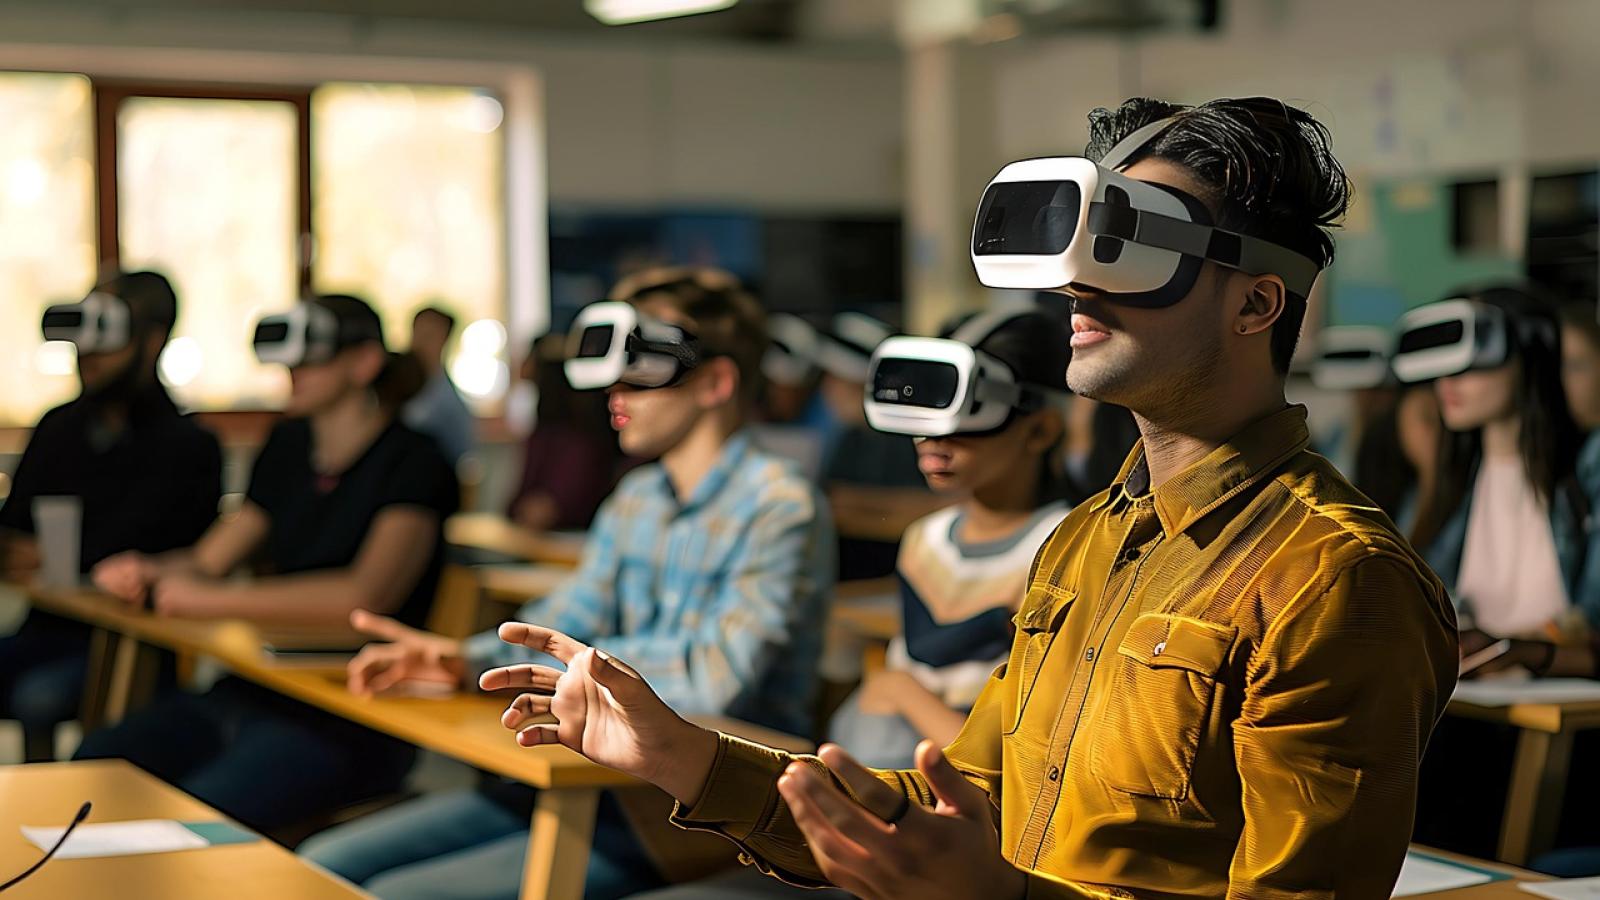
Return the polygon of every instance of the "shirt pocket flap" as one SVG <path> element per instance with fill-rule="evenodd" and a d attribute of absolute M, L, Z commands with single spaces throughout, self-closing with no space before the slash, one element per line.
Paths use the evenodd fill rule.
<path fill-rule="evenodd" d="M 1054 630 L 1059 627 L 1059 620 L 1071 606 L 1076 594 L 1075 590 L 1040 582 L 1030 587 L 1020 608 L 1013 618 L 1013 623 L 1019 632 L 1036 633 Z"/>
<path fill-rule="evenodd" d="M 1142 615 L 1134 622 L 1118 647 L 1119 653 L 1152 668 L 1175 668 L 1185 670 L 1214 679 L 1224 666 L 1237 634 L 1236 628 L 1175 615 L 1150 613 Z"/>

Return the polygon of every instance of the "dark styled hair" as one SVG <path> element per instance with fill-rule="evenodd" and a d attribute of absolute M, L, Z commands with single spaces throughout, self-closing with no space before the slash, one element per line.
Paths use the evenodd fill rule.
<path fill-rule="evenodd" d="M 453 333 L 457 323 L 456 317 L 439 306 L 431 305 L 418 309 L 413 318 L 413 323 L 430 317 L 438 320 L 444 325 L 446 337 Z"/>
<path fill-rule="evenodd" d="M 1130 99 L 1114 110 L 1099 108 L 1089 114 L 1090 139 L 1084 154 L 1095 161 L 1103 158 L 1118 142 L 1138 128 L 1170 116 L 1175 122 L 1127 162 L 1154 157 L 1188 168 L 1208 190 L 1198 198 L 1213 209 L 1218 226 L 1283 245 L 1326 267 L 1334 257 L 1334 243 L 1328 232 L 1344 214 L 1350 201 L 1350 184 L 1344 170 L 1332 154 L 1330 132 L 1311 115 L 1270 97 L 1217 99 L 1197 106 L 1186 106 L 1145 98 Z M 1272 362 L 1279 373 L 1287 373 L 1306 312 L 1307 298 L 1288 293 L 1286 307 L 1272 329 Z"/>
<path fill-rule="evenodd" d="M 1071 328 L 1061 317 L 1045 310 L 1038 309 L 1018 312 L 976 343 L 975 348 L 1007 366 L 1019 382 L 1058 391 L 1067 398 L 1066 371 L 1071 358 Z M 1057 473 L 1054 461 L 1056 445 L 1043 452 L 1039 464 L 1039 477 L 1035 497 L 1035 506 L 1043 506 L 1060 499 L 1067 499 L 1071 491 L 1070 485 Z M 939 334 L 948 338 L 975 315 L 968 314 L 947 323 Z M 1063 438 L 1065 433 L 1065 414 L 1062 410 Z"/>
<path fill-rule="evenodd" d="M 1515 400 L 1521 419 L 1520 450 L 1528 482 L 1548 504 L 1560 492 L 1568 492 L 1580 510 L 1587 505 L 1574 473 L 1582 434 L 1571 415 L 1561 376 L 1560 330 L 1556 305 L 1524 286 L 1500 284 L 1456 292 L 1447 296 L 1468 298 L 1505 311 L 1512 357 L 1518 373 Z M 1472 486 L 1472 475 L 1483 457 L 1480 431 L 1453 432 L 1441 428 L 1437 472 L 1432 493 L 1423 500 L 1412 536 L 1414 545 L 1426 548 L 1460 507 Z"/>
<path fill-rule="evenodd" d="M 368 302 L 356 296 L 345 294 L 316 295 L 311 301 L 333 313 L 340 323 L 341 332 L 353 324 L 364 332 L 376 335 L 371 341 L 386 352 L 385 364 L 370 386 L 380 404 L 386 412 L 393 414 L 420 391 L 427 378 L 419 362 L 411 354 L 388 351 L 382 338 L 382 323 L 378 313 Z"/>
<path fill-rule="evenodd" d="M 1559 311 L 1561 324 L 1579 333 L 1591 346 L 1600 352 L 1600 316 L 1597 316 L 1596 302 L 1575 300 L 1562 303 Z"/>
<path fill-rule="evenodd" d="M 176 293 L 169 279 L 160 273 L 152 271 L 118 272 L 105 282 L 106 289 L 120 298 L 126 303 L 133 318 L 153 330 L 159 330 L 169 336 L 175 324 L 178 310 Z"/>
<path fill-rule="evenodd" d="M 757 300 L 730 273 L 710 267 L 668 267 L 642 272 L 621 281 L 612 292 L 612 299 L 638 303 L 662 298 L 689 320 L 689 327 L 707 357 L 727 357 L 733 360 L 739 374 L 739 399 L 742 407 L 752 408 L 763 387 L 761 363 L 769 343 L 764 312 Z"/>

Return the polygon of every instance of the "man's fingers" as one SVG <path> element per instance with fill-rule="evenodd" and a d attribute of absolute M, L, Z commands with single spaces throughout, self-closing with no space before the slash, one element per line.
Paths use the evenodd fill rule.
<path fill-rule="evenodd" d="M 778 781 L 778 788 L 796 822 L 818 859 L 819 864 L 824 864 L 824 856 L 833 864 L 859 875 L 872 858 L 870 852 L 839 826 L 825 805 L 827 794 L 806 783 L 807 778 L 820 783 L 820 778 L 804 769 L 802 764 L 792 765 Z M 860 816 L 859 825 L 871 824 L 865 812 L 829 785 L 828 790 L 841 801 L 855 807 Z M 876 823 L 880 838 L 887 835 L 881 823 Z"/>
<path fill-rule="evenodd" d="M 595 649 L 589 667 L 590 674 L 595 682 L 611 691 L 614 696 L 629 697 L 636 690 L 645 685 L 643 679 L 634 669 L 603 651 Z"/>
<path fill-rule="evenodd" d="M 849 797 L 827 778 L 803 763 L 791 765 L 785 774 L 791 792 L 802 797 L 821 814 L 844 836 L 868 851 L 880 849 L 891 833 L 889 826 Z"/>
<path fill-rule="evenodd" d="M 479 685 L 482 690 L 489 691 L 508 689 L 530 689 L 547 693 L 553 693 L 561 673 L 549 667 L 531 664 L 520 664 L 491 669 L 483 673 L 479 679 Z"/>
<path fill-rule="evenodd" d="M 347 664 L 347 686 L 352 693 L 363 694 L 368 692 L 368 683 L 371 678 L 394 664 L 392 659 L 367 652 L 361 652 Z"/>
<path fill-rule="evenodd" d="M 586 649 L 586 645 L 562 633 L 546 627 L 517 622 L 506 622 L 499 627 L 498 634 L 501 640 L 510 644 L 523 646 L 549 655 L 567 665 L 577 654 Z"/>
<path fill-rule="evenodd" d="M 550 697 L 532 694 L 523 694 L 514 699 L 502 716 L 502 723 L 505 728 L 515 731 L 521 730 L 530 720 L 550 716 L 551 701 Z"/>
<path fill-rule="evenodd" d="M 883 820 L 897 812 L 905 796 L 879 779 L 836 744 L 828 743 L 819 748 L 818 755 L 831 771 L 845 783 L 867 809 Z"/>
<path fill-rule="evenodd" d="M 917 767 L 925 777 L 941 805 L 964 817 L 988 816 L 989 799 L 987 794 L 971 783 L 952 766 L 937 745 L 933 741 L 925 740 L 917 746 L 915 757 Z"/>
<path fill-rule="evenodd" d="M 398 641 L 415 634 L 415 630 L 408 627 L 394 619 L 372 613 L 364 609 L 356 609 L 350 613 L 350 625 L 358 632 L 387 641 Z"/>
<path fill-rule="evenodd" d="M 537 724 L 524 729 L 518 732 L 515 739 L 521 747 L 533 747 L 545 744 L 561 744 L 558 732 L 558 726 L 554 724 Z"/>

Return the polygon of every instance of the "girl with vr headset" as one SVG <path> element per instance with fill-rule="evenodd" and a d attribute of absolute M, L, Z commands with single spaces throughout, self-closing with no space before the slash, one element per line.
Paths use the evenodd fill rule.
<path fill-rule="evenodd" d="M 443 558 L 442 522 L 458 507 L 458 481 L 433 441 L 396 421 L 396 411 L 422 383 L 409 358 L 385 351 L 378 314 L 355 296 L 321 296 L 263 322 L 255 335 L 258 358 L 289 365 L 292 389 L 284 415 L 256 457 L 242 510 L 215 522 L 193 547 L 157 556 L 127 552 L 95 568 L 94 580 L 104 591 L 170 616 L 246 619 L 273 623 L 343 625 L 357 608 L 393 616 L 415 627 L 423 624 L 437 586 Z M 262 829 L 282 828 L 326 810 L 398 787 L 415 753 L 411 747 L 233 678 L 225 678 L 204 695 L 175 694 L 84 740 L 79 758 L 124 757 L 243 821 Z M 234 570 L 253 558 L 265 561 L 251 581 L 225 580 Z"/>

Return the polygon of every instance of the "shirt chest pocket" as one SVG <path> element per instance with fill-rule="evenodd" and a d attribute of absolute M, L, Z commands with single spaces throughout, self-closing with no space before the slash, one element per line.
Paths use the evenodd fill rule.
<path fill-rule="evenodd" d="M 1006 734 L 1013 734 L 1021 724 L 1025 710 L 1039 680 L 1046 659 L 1076 596 L 1076 591 L 1041 583 L 1030 588 L 1021 608 L 1013 620 L 1016 627 L 1016 634 L 1006 666 L 1006 677 L 1010 690 L 1005 696 L 1004 721 Z"/>
<path fill-rule="evenodd" d="M 1099 721 L 1094 723 L 1091 763 L 1093 774 L 1111 787 L 1136 795 L 1175 800 L 1187 798 L 1195 758 L 1213 705 L 1219 677 L 1235 639 L 1235 628 L 1167 614 L 1142 614 L 1125 635 L 1114 658 L 1111 688 Z"/>

